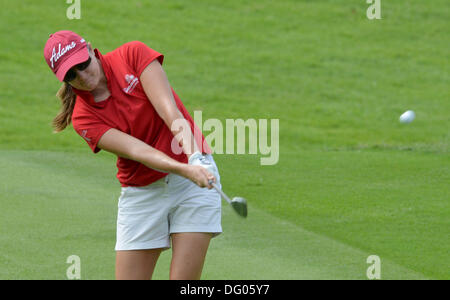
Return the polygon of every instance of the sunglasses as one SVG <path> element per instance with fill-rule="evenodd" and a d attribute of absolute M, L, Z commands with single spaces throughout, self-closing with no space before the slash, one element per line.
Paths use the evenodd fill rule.
<path fill-rule="evenodd" d="M 90 56 L 88 60 L 73 67 L 67 72 L 64 78 L 65 83 L 66 82 L 69 82 L 75 79 L 77 75 L 77 74 L 75 71 L 75 69 L 82 71 L 86 69 L 90 64 L 91 63 L 91 59 Z"/>

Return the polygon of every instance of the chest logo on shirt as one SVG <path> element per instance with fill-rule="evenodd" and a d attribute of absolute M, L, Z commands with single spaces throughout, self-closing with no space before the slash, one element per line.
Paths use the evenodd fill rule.
<path fill-rule="evenodd" d="M 129 85 L 125 88 L 123 88 L 123 91 L 128 94 L 130 94 L 134 89 L 139 82 L 139 78 L 131 74 L 126 74 L 125 77 L 125 79 L 128 84 Z"/>

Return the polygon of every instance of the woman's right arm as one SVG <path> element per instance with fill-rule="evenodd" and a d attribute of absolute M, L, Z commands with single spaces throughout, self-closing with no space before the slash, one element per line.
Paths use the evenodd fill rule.
<path fill-rule="evenodd" d="M 154 148 L 140 140 L 132 136 L 113 128 L 107 131 L 100 139 L 97 146 L 104 150 L 115 154 L 121 157 L 139 162 L 150 168 L 166 173 L 174 173 L 189 179 L 201 187 L 205 187 L 212 188 L 207 181 L 211 180 L 215 181 L 214 176 L 201 166 L 197 166 L 181 163 L 173 159 L 162 152 Z"/>

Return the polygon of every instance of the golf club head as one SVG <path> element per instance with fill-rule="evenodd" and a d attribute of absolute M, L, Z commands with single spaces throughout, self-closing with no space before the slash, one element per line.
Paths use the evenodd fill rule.
<path fill-rule="evenodd" d="M 234 197 L 231 202 L 231 205 L 238 215 L 245 218 L 247 217 L 247 200 L 241 197 Z"/>

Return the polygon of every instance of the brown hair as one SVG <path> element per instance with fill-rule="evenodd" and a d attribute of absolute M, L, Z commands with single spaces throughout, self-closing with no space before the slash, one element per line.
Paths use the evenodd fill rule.
<path fill-rule="evenodd" d="M 61 107 L 60 111 L 56 117 L 54 118 L 52 123 L 55 133 L 59 132 L 63 130 L 71 123 L 71 119 L 73 111 L 75 105 L 76 95 L 72 88 L 70 84 L 64 82 L 63 84 L 56 94 L 56 95 L 61 101 Z"/>

